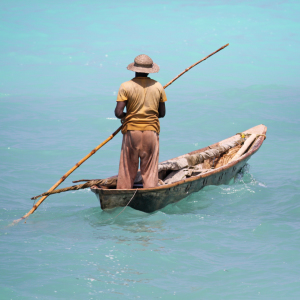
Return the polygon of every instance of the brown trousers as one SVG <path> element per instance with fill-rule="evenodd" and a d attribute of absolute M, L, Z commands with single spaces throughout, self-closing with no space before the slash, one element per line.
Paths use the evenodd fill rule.
<path fill-rule="evenodd" d="M 153 131 L 128 131 L 123 135 L 118 178 L 117 185 L 117 189 L 132 189 L 138 169 L 140 158 L 140 168 L 143 181 L 143 188 L 150 188 L 158 185 L 158 171 L 159 149 L 159 135 Z"/>

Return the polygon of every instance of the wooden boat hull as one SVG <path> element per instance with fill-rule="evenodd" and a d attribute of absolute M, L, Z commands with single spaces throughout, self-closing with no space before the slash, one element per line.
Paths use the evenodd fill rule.
<path fill-rule="evenodd" d="M 131 198 L 134 197 L 129 204 L 129 206 L 135 209 L 149 213 L 161 209 L 169 204 L 177 202 L 183 199 L 192 193 L 200 191 L 204 186 L 226 184 L 240 172 L 250 158 L 260 147 L 264 141 L 264 137 L 260 136 L 256 140 L 249 151 L 243 155 L 237 160 L 226 165 L 210 171 L 206 173 L 195 176 L 176 182 L 172 184 L 164 185 L 149 189 L 130 189 L 126 190 L 108 189 L 93 188 L 91 189 L 96 195 L 100 202 L 101 208 L 104 210 L 127 205 Z M 266 134 L 267 128 L 263 125 L 259 125 L 248 130 L 250 132 L 259 127 L 258 134 Z M 191 154 L 204 151 L 211 147 L 215 147 L 220 143 L 217 143 L 208 147 L 188 153 Z"/>

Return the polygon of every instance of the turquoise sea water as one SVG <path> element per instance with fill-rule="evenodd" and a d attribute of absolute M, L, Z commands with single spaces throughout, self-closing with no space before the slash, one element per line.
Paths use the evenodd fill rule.
<path fill-rule="evenodd" d="M 0 2 L 0 261 L 0 299 L 300 299 L 300 293 L 300 214 L 299 127 L 300 98 L 299 74 L 300 27 L 299 20 L 300 6 L 298 1 L 112 1 L 13 1 Z M 50 196 L 28 220 L 12 227 L 7 227 L 12 221 L 24 215 L 32 206 L 31 197 L 47 190 L 70 168 L 113 132 L 119 125 L 113 114 L 118 86 L 135 75 L 125 68 L 138 54 L 145 53 L 161 66 L 161 71 L 151 77 L 165 84 L 186 68 L 227 43 L 231 45 L 193 69 L 167 88 L 167 115 L 161 122 L 160 161 L 201 148 L 261 123 L 268 126 L 267 138 L 262 147 L 250 160 L 248 169 L 228 186 L 209 187 L 155 213 L 148 214 L 128 208 L 116 218 L 122 210 L 102 211 L 94 194 L 89 189 Z M 121 142 L 121 133 L 70 176 L 60 187 L 72 185 L 72 180 L 84 178 L 103 178 L 117 174 Z"/>

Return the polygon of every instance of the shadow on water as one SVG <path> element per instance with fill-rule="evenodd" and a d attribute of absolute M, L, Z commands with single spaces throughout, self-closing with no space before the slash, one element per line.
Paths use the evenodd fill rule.
<path fill-rule="evenodd" d="M 166 232 L 168 229 L 167 223 L 168 217 L 163 213 L 159 211 L 150 214 L 135 210 L 127 206 L 123 212 L 123 208 L 118 208 L 106 211 L 99 210 L 99 208 L 90 209 L 85 211 L 85 221 L 94 229 L 93 233 L 94 239 L 107 240 L 113 240 L 117 243 L 130 245 L 134 242 L 146 247 L 152 244 L 153 240 L 161 240 L 161 233 Z M 167 238 L 170 239 L 174 238 L 172 234 Z"/>
<path fill-rule="evenodd" d="M 166 221 L 172 215 L 198 214 L 200 209 L 201 210 L 208 208 L 212 203 L 208 193 L 218 187 L 210 186 L 197 193 L 192 194 L 186 198 L 178 202 L 171 204 L 160 210 L 151 213 L 147 213 L 136 210 L 130 207 L 125 208 L 121 207 L 104 211 L 98 208 L 92 208 L 85 211 L 85 219 L 93 228 L 101 228 L 110 225 L 126 227 L 128 230 L 136 232 L 141 231 L 149 231 L 148 225 L 151 225 L 151 229 L 157 225 L 161 230 L 160 225 Z"/>
<path fill-rule="evenodd" d="M 126 225 L 128 223 L 134 222 L 148 218 L 150 214 L 145 213 L 137 210 L 132 209 L 131 207 L 126 207 L 124 210 L 124 207 L 118 207 L 118 208 L 107 210 L 102 210 L 98 208 L 93 208 L 85 211 L 85 220 L 89 222 L 93 227 L 100 227 L 108 225 L 113 225 L 122 224 Z"/>

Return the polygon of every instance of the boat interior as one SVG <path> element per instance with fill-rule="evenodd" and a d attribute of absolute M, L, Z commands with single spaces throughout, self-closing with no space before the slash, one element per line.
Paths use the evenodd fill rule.
<path fill-rule="evenodd" d="M 256 139 L 260 136 L 265 136 L 267 127 L 263 125 L 259 125 L 238 134 L 212 145 L 160 163 L 158 167 L 158 186 L 171 184 L 178 181 L 201 174 L 209 172 L 224 166 L 240 157 L 250 151 Z M 108 185 L 100 185 L 96 188 L 105 189 L 116 189 L 117 175 L 107 178 Z M 140 171 L 138 171 L 133 188 L 143 188 L 142 177 Z"/>

